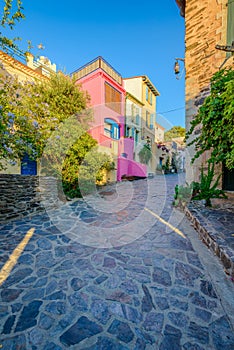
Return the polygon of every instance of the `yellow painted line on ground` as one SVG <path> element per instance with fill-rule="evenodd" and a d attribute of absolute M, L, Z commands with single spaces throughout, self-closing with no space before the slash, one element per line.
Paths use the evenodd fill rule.
<path fill-rule="evenodd" d="M 26 234 L 22 241 L 19 244 L 14 250 L 12 254 L 10 256 L 7 262 L 5 263 L 0 272 L 0 286 L 8 277 L 12 270 L 16 264 L 19 258 L 26 246 L 33 235 L 35 230 L 35 228 L 31 228 Z"/>
<path fill-rule="evenodd" d="M 186 238 L 186 237 L 183 233 L 182 231 L 181 231 L 177 228 L 172 225 L 168 222 L 163 219 L 158 215 L 152 211 L 145 207 L 144 209 L 159 220 L 161 222 L 166 225 L 170 228 L 175 232 L 184 238 Z"/>

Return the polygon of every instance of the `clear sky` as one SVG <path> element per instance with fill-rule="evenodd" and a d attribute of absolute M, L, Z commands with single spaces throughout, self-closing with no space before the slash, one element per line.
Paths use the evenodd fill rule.
<path fill-rule="evenodd" d="M 13 34 L 22 38 L 19 46 L 23 49 L 27 48 L 26 40 L 31 40 L 34 47 L 32 51 L 33 54 L 46 56 L 62 70 L 69 74 L 96 57 L 101 56 L 109 62 L 124 78 L 139 75 L 147 75 L 159 91 L 160 95 L 157 99 L 158 120 L 167 119 L 169 122 L 168 126 L 179 125 L 184 126 L 184 73 L 180 79 L 176 79 L 173 68 L 176 57 L 184 58 L 184 20 L 180 15 L 175 0 L 150 0 L 146 1 L 130 0 L 109 1 L 105 0 L 22 0 L 26 19 L 17 24 Z M 36 47 L 41 42 L 46 49 L 40 50 Z"/>

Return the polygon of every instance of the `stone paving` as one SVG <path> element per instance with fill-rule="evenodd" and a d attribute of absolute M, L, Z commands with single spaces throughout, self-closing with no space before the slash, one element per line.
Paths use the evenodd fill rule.
<path fill-rule="evenodd" d="M 108 188 L 93 196 L 88 196 L 83 200 L 73 201 L 64 205 L 60 209 L 9 223 L 0 227 L 0 268 L 5 263 L 14 249 L 30 228 L 35 228 L 35 232 L 8 278 L 1 286 L 0 321 L 0 348 L 5 349 L 59 350 L 66 349 L 103 350 L 147 350 L 151 349 L 168 350 L 234 350 L 233 317 L 234 313 L 233 296 L 233 285 L 224 274 L 218 261 L 197 238 L 197 234 L 182 213 L 173 209 L 171 205 L 174 187 L 178 180 L 177 175 L 166 177 L 160 176 L 150 179 L 118 184 L 115 189 Z M 177 233 L 158 220 L 158 215 L 180 229 Z M 149 208 L 156 216 L 151 214 L 143 208 Z"/>

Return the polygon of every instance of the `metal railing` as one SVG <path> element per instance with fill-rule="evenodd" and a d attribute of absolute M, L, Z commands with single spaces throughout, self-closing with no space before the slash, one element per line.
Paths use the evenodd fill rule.
<path fill-rule="evenodd" d="M 111 65 L 100 56 L 93 60 L 78 69 L 72 73 L 70 74 L 77 79 L 77 80 L 82 78 L 93 72 L 98 69 L 102 69 L 104 71 L 119 84 L 122 85 L 122 78 L 121 74 L 116 71 Z"/>

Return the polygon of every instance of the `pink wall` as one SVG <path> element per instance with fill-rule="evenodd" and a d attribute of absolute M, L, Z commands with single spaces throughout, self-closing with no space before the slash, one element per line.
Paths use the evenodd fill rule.
<path fill-rule="evenodd" d="M 117 177 L 117 181 L 121 181 L 123 175 L 132 176 L 143 177 L 147 177 L 147 166 L 143 164 L 138 163 L 132 160 L 131 160 L 121 157 L 118 158 Z"/>
<path fill-rule="evenodd" d="M 120 127 L 120 139 L 118 142 L 118 152 L 117 177 L 117 181 L 121 181 L 121 177 L 124 175 L 132 176 L 147 177 L 147 169 L 145 165 L 133 161 L 134 140 L 129 138 L 124 138 L 125 114 L 125 99 L 126 93 L 125 89 L 109 76 L 101 69 L 97 69 L 97 70 L 78 80 L 77 83 L 81 84 L 83 90 L 87 90 L 91 98 L 90 105 L 93 109 L 94 113 L 94 121 L 89 131 L 93 138 L 97 140 L 99 144 L 108 148 L 112 148 L 112 139 L 104 135 L 104 118 L 112 118 Z M 121 114 L 120 114 L 109 108 L 105 104 L 105 82 L 107 82 L 121 93 Z M 124 153 L 127 154 L 127 159 L 120 156 Z"/>
<path fill-rule="evenodd" d="M 119 150 L 119 156 L 124 153 L 127 155 L 127 159 L 133 160 L 134 143 L 134 139 L 130 138 L 126 138 L 122 137 L 119 142 L 120 143 Z"/>
<path fill-rule="evenodd" d="M 104 72 L 100 69 L 98 69 L 86 76 L 78 80 L 77 83 L 81 85 L 83 90 L 87 90 L 91 98 L 90 104 L 92 107 L 100 105 L 105 105 L 105 92 L 104 85 L 106 81 L 117 90 L 121 93 L 121 115 L 123 116 L 125 113 L 125 100 L 126 92 L 124 88 L 116 82 Z M 119 114 L 107 107 L 106 108 L 107 116 L 119 117 Z"/>
<path fill-rule="evenodd" d="M 99 70 L 98 72 L 96 71 L 82 78 L 77 81 L 78 84 L 81 84 L 83 90 L 87 91 L 91 98 L 90 105 L 93 106 L 102 104 L 103 102 L 101 87 L 102 87 L 101 75 L 101 71 Z"/>

